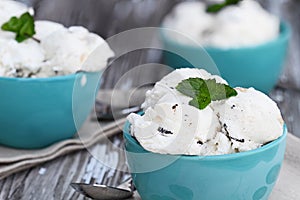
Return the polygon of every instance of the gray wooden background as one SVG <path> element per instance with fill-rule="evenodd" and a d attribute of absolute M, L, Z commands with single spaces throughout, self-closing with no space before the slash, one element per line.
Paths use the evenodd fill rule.
<path fill-rule="evenodd" d="M 60 22 L 67 26 L 74 25 L 82 25 L 106 38 L 125 30 L 137 27 L 154 26 L 159 26 L 162 18 L 180 0 L 21 0 L 36 8 L 36 15 L 37 19 L 48 19 Z M 16 174 L 0 181 L 0 200 L 4 200 L 8 199 L 15 200 L 21 199 L 26 200 L 36 199 L 41 200 L 55 200 L 84 199 L 68 186 L 70 182 L 83 180 L 84 176 L 92 166 L 92 171 L 102 165 L 92 160 L 94 158 L 86 151 L 80 151 L 56 159 L 52 161 Z M 262 5 L 291 24 L 293 31 L 288 58 L 285 69 L 277 86 L 270 95 L 279 105 L 290 132 L 300 137 L 300 42 L 300 0 L 261 0 Z M 106 70 L 102 88 L 113 88 L 122 75 L 137 65 L 154 62 L 159 64 L 161 52 L 157 50 L 139 50 L 123 56 L 115 62 Z M 140 85 L 142 81 L 148 82 L 155 81 L 161 78 L 167 71 L 150 72 L 151 71 L 139 71 L 132 76 L 125 85 L 127 89 Z M 118 177 L 113 175 L 118 172 L 111 172 L 109 168 L 104 168 L 100 179 L 107 182 L 114 183 L 118 182 Z M 113 153 L 115 147 L 100 143 L 103 147 L 108 156 Z M 122 141 L 119 137 L 112 138 L 116 146 L 122 145 Z M 42 168 L 47 170 L 45 174 L 40 173 Z"/>

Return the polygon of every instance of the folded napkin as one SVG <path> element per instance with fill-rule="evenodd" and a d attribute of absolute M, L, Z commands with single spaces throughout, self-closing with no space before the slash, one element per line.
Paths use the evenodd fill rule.
<path fill-rule="evenodd" d="M 101 140 L 120 132 L 126 120 L 125 118 L 110 122 L 102 122 L 100 123 L 90 117 L 79 131 L 74 138 L 61 141 L 54 144 L 48 147 L 41 149 L 31 150 L 17 149 L 1 146 L 0 147 L 0 180 L 14 173 L 31 167 L 50 160 L 73 151 L 83 149 L 91 146 Z"/>

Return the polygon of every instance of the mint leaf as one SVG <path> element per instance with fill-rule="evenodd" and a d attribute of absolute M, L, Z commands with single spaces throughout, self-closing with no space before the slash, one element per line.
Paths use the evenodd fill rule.
<path fill-rule="evenodd" d="M 210 96 L 212 101 L 215 101 L 224 99 L 228 98 L 232 96 L 236 96 L 237 94 L 237 93 L 234 89 L 229 86 L 225 84 L 223 84 L 217 83 L 215 79 L 208 79 L 210 80 L 205 80 L 206 85 L 207 85 Z"/>
<path fill-rule="evenodd" d="M 4 23 L 1 27 L 2 30 L 16 33 L 16 38 L 15 36 L 16 41 L 21 42 L 29 38 L 32 38 L 36 40 L 33 36 L 36 32 L 35 31 L 34 19 L 33 16 L 29 15 L 31 14 L 27 12 L 20 16 L 20 18 L 14 17 L 11 18 L 8 22 Z"/>
<path fill-rule="evenodd" d="M 219 4 L 215 4 L 207 6 L 206 11 L 206 12 L 211 13 L 216 13 L 218 12 L 227 6 L 239 4 L 238 3 L 243 0 L 225 0 L 224 2 Z"/>
<path fill-rule="evenodd" d="M 220 11 L 222 8 L 223 10 L 224 5 L 222 4 L 213 4 L 215 5 L 211 5 L 207 7 L 206 12 L 211 13 L 216 13 Z"/>
<path fill-rule="evenodd" d="M 226 99 L 237 95 L 237 93 L 234 89 L 229 86 L 225 84 L 217 83 L 215 79 L 210 79 L 206 80 L 199 78 L 191 78 L 181 81 L 176 87 L 176 89 L 181 93 L 192 98 L 192 100 L 188 104 L 197 108 L 202 109 L 206 108 L 211 102 L 212 101 L 214 101 Z"/>
<path fill-rule="evenodd" d="M 20 29 L 21 25 L 21 21 L 19 21 L 16 17 L 12 17 L 9 21 L 3 24 L 1 28 L 3 29 L 1 30 L 7 31 L 16 32 Z"/>
<path fill-rule="evenodd" d="M 202 95 L 198 95 L 197 97 L 192 99 L 189 103 L 189 105 L 190 105 L 202 110 L 203 109 L 207 107 L 211 102 L 211 98 L 208 96 Z"/>
<path fill-rule="evenodd" d="M 200 93 L 202 92 L 200 91 L 206 88 L 202 85 L 205 84 L 204 80 L 202 79 L 193 78 L 189 78 L 182 81 L 177 85 L 176 89 L 182 93 L 183 94 L 187 96 L 192 97 L 192 98 L 196 96 Z"/>

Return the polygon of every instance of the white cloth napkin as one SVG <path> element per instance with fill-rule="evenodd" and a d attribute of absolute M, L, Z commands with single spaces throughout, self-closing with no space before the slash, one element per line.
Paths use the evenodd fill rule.
<path fill-rule="evenodd" d="M 120 132 L 126 120 L 125 118 L 121 119 L 111 122 L 98 122 L 89 118 L 80 130 L 80 136 L 77 134 L 74 138 L 61 141 L 50 146 L 42 149 L 31 150 L 17 149 L 1 146 L 0 147 L 0 180 L 14 173 L 31 167 L 50 160 L 73 151 L 83 149 L 91 146 L 101 140 L 115 134 Z"/>

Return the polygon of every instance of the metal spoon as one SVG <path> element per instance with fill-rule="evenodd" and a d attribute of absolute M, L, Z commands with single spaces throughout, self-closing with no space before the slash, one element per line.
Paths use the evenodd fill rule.
<path fill-rule="evenodd" d="M 104 185 L 95 184 L 77 183 L 71 183 L 70 185 L 78 192 L 90 198 L 100 200 L 118 200 L 130 198 L 133 195 L 134 187 L 132 184 L 132 180 L 133 179 L 129 178 L 119 185 L 119 186 L 115 187 Z"/>
<path fill-rule="evenodd" d="M 118 119 L 127 115 L 134 112 L 135 113 L 141 111 L 142 109 L 140 105 L 132 106 L 133 107 L 119 108 L 112 108 L 110 105 L 97 101 L 95 105 L 95 107 L 98 121 L 99 120 L 107 120 Z"/>

